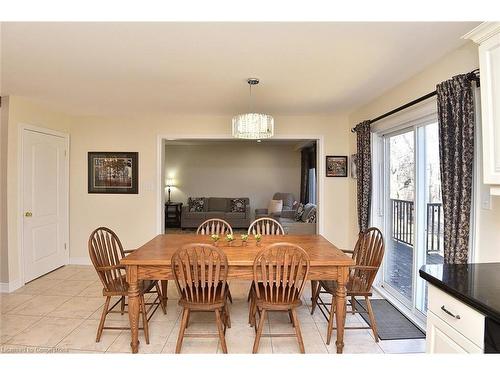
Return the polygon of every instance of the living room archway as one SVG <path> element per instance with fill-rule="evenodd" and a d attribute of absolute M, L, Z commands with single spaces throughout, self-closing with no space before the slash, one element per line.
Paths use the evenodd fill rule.
<path fill-rule="evenodd" d="M 157 233 L 161 234 L 165 233 L 165 203 L 167 199 L 168 192 L 167 187 L 167 180 L 173 176 L 167 176 L 166 170 L 167 164 L 165 151 L 168 145 L 184 145 L 189 147 L 195 145 L 219 143 L 222 147 L 224 143 L 231 144 L 247 144 L 251 141 L 244 141 L 233 138 L 227 135 L 219 136 L 202 135 L 204 136 L 182 135 L 178 135 L 158 136 L 157 143 L 157 182 L 156 186 L 157 192 L 156 198 L 157 204 Z M 324 230 L 324 209 L 322 205 L 324 197 L 324 178 L 325 162 L 324 143 L 323 136 L 313 135 L 290 135 L 286 136 L 278 136 L 267 142 L 275 144 L 282 142 L 284 144 L 294 144 L 298 147 L 305 145 L 314 143 L 316 150 L 316 158 L 315 162 L 316 176 L 315 180 L 316 184 L 313 195 L 316 202 L 316 214 L 315 233 L 323 234 Z M 255 209 L 265 207 L 256 207 L 254 202 L 250 201 L 251 211 L 251 219 L 255 218 Z M 269 200 L 278 192 L 269 191 Z M 233 194 L 228 194 L 233 198 L 238 197 L 238 191 Z M 296 201 L 299 201 L 301 194 L 297 193 Z M 218 194 L 210 194 L 214 197 L 222 197 Z M 266 140 L 259 144 L 265 147 Z M 304 229 L 300 227 L 299 232 Z"/>

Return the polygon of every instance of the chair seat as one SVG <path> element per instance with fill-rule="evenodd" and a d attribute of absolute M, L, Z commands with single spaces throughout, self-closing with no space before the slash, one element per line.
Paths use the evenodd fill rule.
<path fill-rule="evenodd" d="M 195 310 L 207 311 L 212 309 L 219 308 L 225 305 L 228 295 L 229 288 L 227 284 L 222 292 L 222 282 L 214 289 L 213 287 L 210 292 L 208 286 L 200 287 L 202 286 L 195 287 L 193 288 L 192 297 L 188 299 L 185 291 L 181 296 L 179 300 L 179 305 Z"/>
<path fill-rule="evenodd" d="M 103 288 L 103 296 L 119 296 L 128 295 L 128 291 L 129 285 L 126 281 L 126 275 L 121 275 L 120 279 L 123 280 L 119 282 L 117 281 L 113 284 L 117 285 L 115 290 L 106 290 L 106 288 Z M 150 280 L 140 280 L 139 285 L 140 295 L 150 291 L 153 287 L 155 282 Z"/>
<path fill-rule="evenodd" d="M 292 308 L 300 306 L 302 303 L 299 297 L 295 295 L 295 299 L 290 302 L 283 302 L 279 300 L 284 298 L 282 296 L 288 297 L 290 287 L 284 287 L 281 285 L 273 284 L 272 286 L 266 285 L 260 281 L 257 285 L 259 292 L 260 298 L 258 298 L 256 293 L 254 290 L 253 292 L 255 296 L 257 305 L 260 307 L 275 309 L 280 310 L 288 310 Z M 264 298 L 266 291 L 267 288 L 267 295 L 272 296 L 271 300 L 264 301 Z M 255 288 L 255 284 L 253 284 L 251 288 Z"/>
<path fill-rule="evenodd" d="M 357 295 L 365 295 L 370 296 L 373 294 L 369 291 L 366 291 L 357 289 L 353 289 L 353 284 L 354 286 L 358 285 L 359 278 L 354 278 L 353 280 L 349 280 L 346 285 L 347 293 L 348 296 Z M 331 294 L 335 294 L 337 287 L 337 281 L 329 280 L 323 280 L 319 282 L 322 288 L 326 291 Z"/>

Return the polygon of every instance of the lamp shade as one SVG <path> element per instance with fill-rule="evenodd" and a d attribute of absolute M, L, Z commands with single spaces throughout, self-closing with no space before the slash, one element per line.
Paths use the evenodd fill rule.
<path fill-rule="evenodd" d="M 167 178 L 166 182 L 166 186 L 169 187 L 174 187 L 175 185 L 175 180 L 172 178 Z"/>
<path fill-rule="evenodd" d="M 240 114 L 233 117 L 232 122 L 232 133 L 233 137 L 247 139 L 263 139 L 272 137 L 274 134 L 274 120 L 272 116 L 266 114 L 254 113 L 248 113 L 244 114 Z"/>

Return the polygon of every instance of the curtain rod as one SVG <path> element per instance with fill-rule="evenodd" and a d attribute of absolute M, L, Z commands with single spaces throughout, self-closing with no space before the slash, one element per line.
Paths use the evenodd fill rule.
<path fill-rule="evenodd" d="M 403 110 L 421 102 L 432 97 L 437 95 L 437 90 L 427 94 L 414 100 L 399 107 L 381 115 L 377 117 L 370 121 L 371 124 L 381 120 Z M 467 78 L 471 81 L 475 81 L 478 88 L 480 85 L 479 68 L 467 73 Z M 356 132 L 355 128 L 351 128 L 351 132 Z"/>

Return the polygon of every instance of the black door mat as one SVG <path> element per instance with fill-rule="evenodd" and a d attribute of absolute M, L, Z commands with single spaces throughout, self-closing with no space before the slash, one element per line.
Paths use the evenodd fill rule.
<path fill-rule="evenodd" d="M 375 317 L 379 338 L 382 340 L 420 339 L 425 339 L 425 334 L 417 326 L 385 299 L 370 299 Z M 366 301 L 362 300 L 356 300 L 356 309 L 369 326 L 370 324 L 368 313 L 366 309 Z"/>

